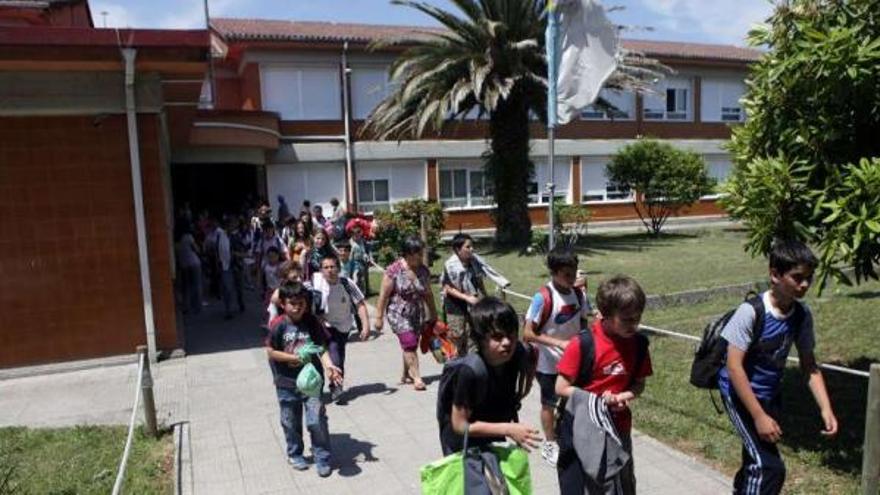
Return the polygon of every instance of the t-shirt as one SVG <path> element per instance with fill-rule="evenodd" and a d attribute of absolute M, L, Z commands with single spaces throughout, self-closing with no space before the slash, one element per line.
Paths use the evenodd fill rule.
<path fill-rule="evenodd" d="M 582 304 L 574 290 L 570 290 L 568 294 L 564 294 L 555 289 L 552 283 L 546 284 L 552 292 L 553 308 L 543 328 L 537 328 L 541 315 L 544 303 L 544 299 L 540 291 L 535 294 L 526 315 L 526 320 L 534 323 L 536 333 L 540 333 L 564 340 L 568 340 L 579 332 L 582 327 L 582 320 L 587 319 L 591 312 L 585 296 Z M 556 366 L 563 351 L 553 346 L 538 344 L 539 353 L 537 371 L 546 374 L 557 374 Z"/>
<path fill-rule="evenodd" d="M 785 366 L 792 344 L 795 344 L 799 354 L 812 354 L 815 346 L 815 339 L 812 316 L 808 307 L 801 302 L 804 312 L 799 331 L 792 322 L 796 305 L 786 314 L 782 314 L 770 301 L 769 292 L 764 292 L 761 297 L 765 308 L 761 342 L 747 356 L 744 367 L 754 393 L 758 399 L 768 401 L 773 399 L 779 390 Z M 756 315 L 754 309 L 749 302 L 741 304 L 723 329 L 721 335 L 728 343 L 744 351 L 749 351 L 752 342 L 753 328 Z M 728 396 L 734 393 L 726 367 L 724 365 L 719 372 L 719 387 L 721 392 Z"/>
<path fill-rule="evenodd" d="M 469 366 L 462 366 L 456 374 L 452 397 L 452 405 L 467 408 L 471 411 L 469 422 L 479 421 L 501 423 L 518 421 L 518 402 L 516 390 L 517 380 L 521 361 L 525 358 L 525 349 L 522 344 L 518 344 L 513 356 L 507 363 L 497 368 L 486 365 L 489 380 L 485 388 L 485 394 L 479 395 L 481 388 L 478 384 L 479 378 Z M 456 446 L 454 450 L 461 450 L 462 436 L 453 433 L 449 418 L 445 417 L 441 431 L 442 441 L 445 445 Z M 469 437 L 469 446 L 479 446 L 498 441 L 504 441 L 504 437 Z M 451 416 L 451 410 L 445 413 Z"/>
<path fill-rule="evenodd" d="M 591 327 L 595 348 L 595 359 L 590 381 L 583 389 L 601 396 L 606 391 L 617 394 L 630 389 L 634 381 L 643 379 L 653 374 L 650 354 L 646 353 L 639 369 L 636 371 L 638 348 L 638 341 L 636 337 L 622 338 L 608 335 L 602 327 L 601 321 L 596 320 Z M 566 348 L 558 365 L 558 372 L 573 382 L 579 373 L 581 362 L 580 343 L 578 338 L 572 338 Z M 632 422 L 630 409 L 626 408 L 619 411 L 610 411 L 616 427 L 620 433 L 626 434 L 631 430 Z"/>
<path fill-rule="evenodd" d="M 322 346 L 326 346 L 326 338 L 317 321 L 313 317 L 307 316 L 299 322 L 294 323 L 287 317 L 278 318 L 270 327 L 265 343 L 267 347 L 290 354 L 297 354 L 297 350 L 304 345 L 311 343 Z M 269 359 L 272 368 L 275 386 L 279 388 L 296 389 L 296 379 L 304 365 L 294 367 L 287 364 Z M 319 372 L 323 372 L 319 357 L 313 354 L 312 363 Z"/>
<path fill-rule="evenodd" d="M 177 248 L 178 261 L 182 267 L 189 268 L 200 266 L 201 264 L 198 254 L 196 252 L 196 245 L 192 234 L 187 233 L 180 237 Z"/>
<path fill-rule="evenodd" d="M 364 301 L 364 296 L 352 281 L 340 279 L 336 284 L 330 284 L 321 276 L 317 274 L 313 279 L 315 289 L 321 291 L 322 301 L 322 306 L 325 312 L 325 318 L 331 326 L 342 332 L 347 332 L 352 326 L 353 307 Z M 349 285 L 347 290 L 343 284 Z"/>
<path fill-rule="evenodd" d="M 267 287 L 271 290 L 277 289 L 281 285 L 280 272 L 280 263 L 273 265 L 268 263 L 264 263 L 263 267 L 264 275 Z"/>

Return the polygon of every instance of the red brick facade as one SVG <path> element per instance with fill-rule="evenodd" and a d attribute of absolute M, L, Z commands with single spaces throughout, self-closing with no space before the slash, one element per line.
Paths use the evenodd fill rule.
<path fill-rule="evenodd" d="M 78 359 L 134 352 L 135 346 L 146 342 L 141 292 L 126 123 L 125 115 L 114 115 L 99 119 L 92 117 L 0 117 L 0 257 L 0 343 L 0 363 L 2 367 Z M 157 345 L 161 350 L 177 347 L 169 237 L 160 162 L 159 122 L 155 115 L 141 115 L 138 120 Z"/>

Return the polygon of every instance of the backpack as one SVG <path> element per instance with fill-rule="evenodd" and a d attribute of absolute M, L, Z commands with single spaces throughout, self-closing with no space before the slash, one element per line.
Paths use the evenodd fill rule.
<path fill-rule="evenodd" d="M 538 333 L 542 331 L 544 326 L 548 321 L 553 310 L 553 292 L 547 284 L 546 284 L 540 288 L 539 292 L 542 298 L 543 302 L 538 322 L 535 328 L 535 332 Z M 582 290 L 573 288 L 577 298 L 580 310 L 582 310 L 586 302 L 586 296 Z"/>
<path fill-rule="evenodd" d="M 721 335 L 723 330 L 737 310 L 738 306 L 723 314 L 720 318 L 712 321 L 704 328 L 701 340 L 695 352 L 690 374 L 690 383 L 696 387 L 710 390 L 718 388 L 718 374 L 725 361 L 727 346 L 727 342 Z M 752 343 L 760 340 L 763 330 L 764 306 L 761 297 L 754 292 L 749 292 L 743 300 L 752 306 L 756 315 L 752 331 Z"/>
<path fill-rule="evenodd" d="M 730 310 L 719 318 L 709 323 L 704 329 L 701 341 L 695 352 L 691 368 L 690 383 L 697 387 L 711 390 L 718 388 L 718 373 L 725 364 L 728 343 L 720 334 L 739 307 Z M 752 291 L 746 295 L 745 302 L 751 305 L 755 313 L 755 319 L 753 324 L 751 341 L 747 353 L 747 359 L 754 350 L 761 340 L 764 329 L 764 322 L 765 310 L 762 297 Z M 802 303 L 794 301 L 794 312 L 791 317 L 795 330 L 795 340 L 797 340 L 805 312 Z"/>

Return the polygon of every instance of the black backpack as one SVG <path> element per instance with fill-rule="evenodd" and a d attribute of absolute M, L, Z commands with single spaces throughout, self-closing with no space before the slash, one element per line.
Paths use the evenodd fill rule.
<path fill-rule="evenodd" d="M 724 364 L 728 342 L 720 335 L 738 308 L 736 307 L 723 314 L 720 318 L 712 321 L 704 328 L 701 341 L 695 352 L 694 358 L 691 366 L 690 383 L 696 387 L 710 390 L 718 388 L 718 373 Z M 762 298 L 754 292 L 749 292 L 744 300 L 753 307 L 756 315 L 752 334 L 752 344 L 760 341 L 763 330 L 763 323 L 765 310 Z"/>

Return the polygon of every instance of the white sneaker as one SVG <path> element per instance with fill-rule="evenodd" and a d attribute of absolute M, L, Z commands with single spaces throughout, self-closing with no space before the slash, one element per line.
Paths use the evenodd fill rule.
<path fill-rule="evenodd" d="M 558 444 L 554 441 L 543 441 L 541 448 L 541 455 L 545 462 L 552 467 L 556 467 L 558 459 L 559 453 L 559 449 Z"/>

